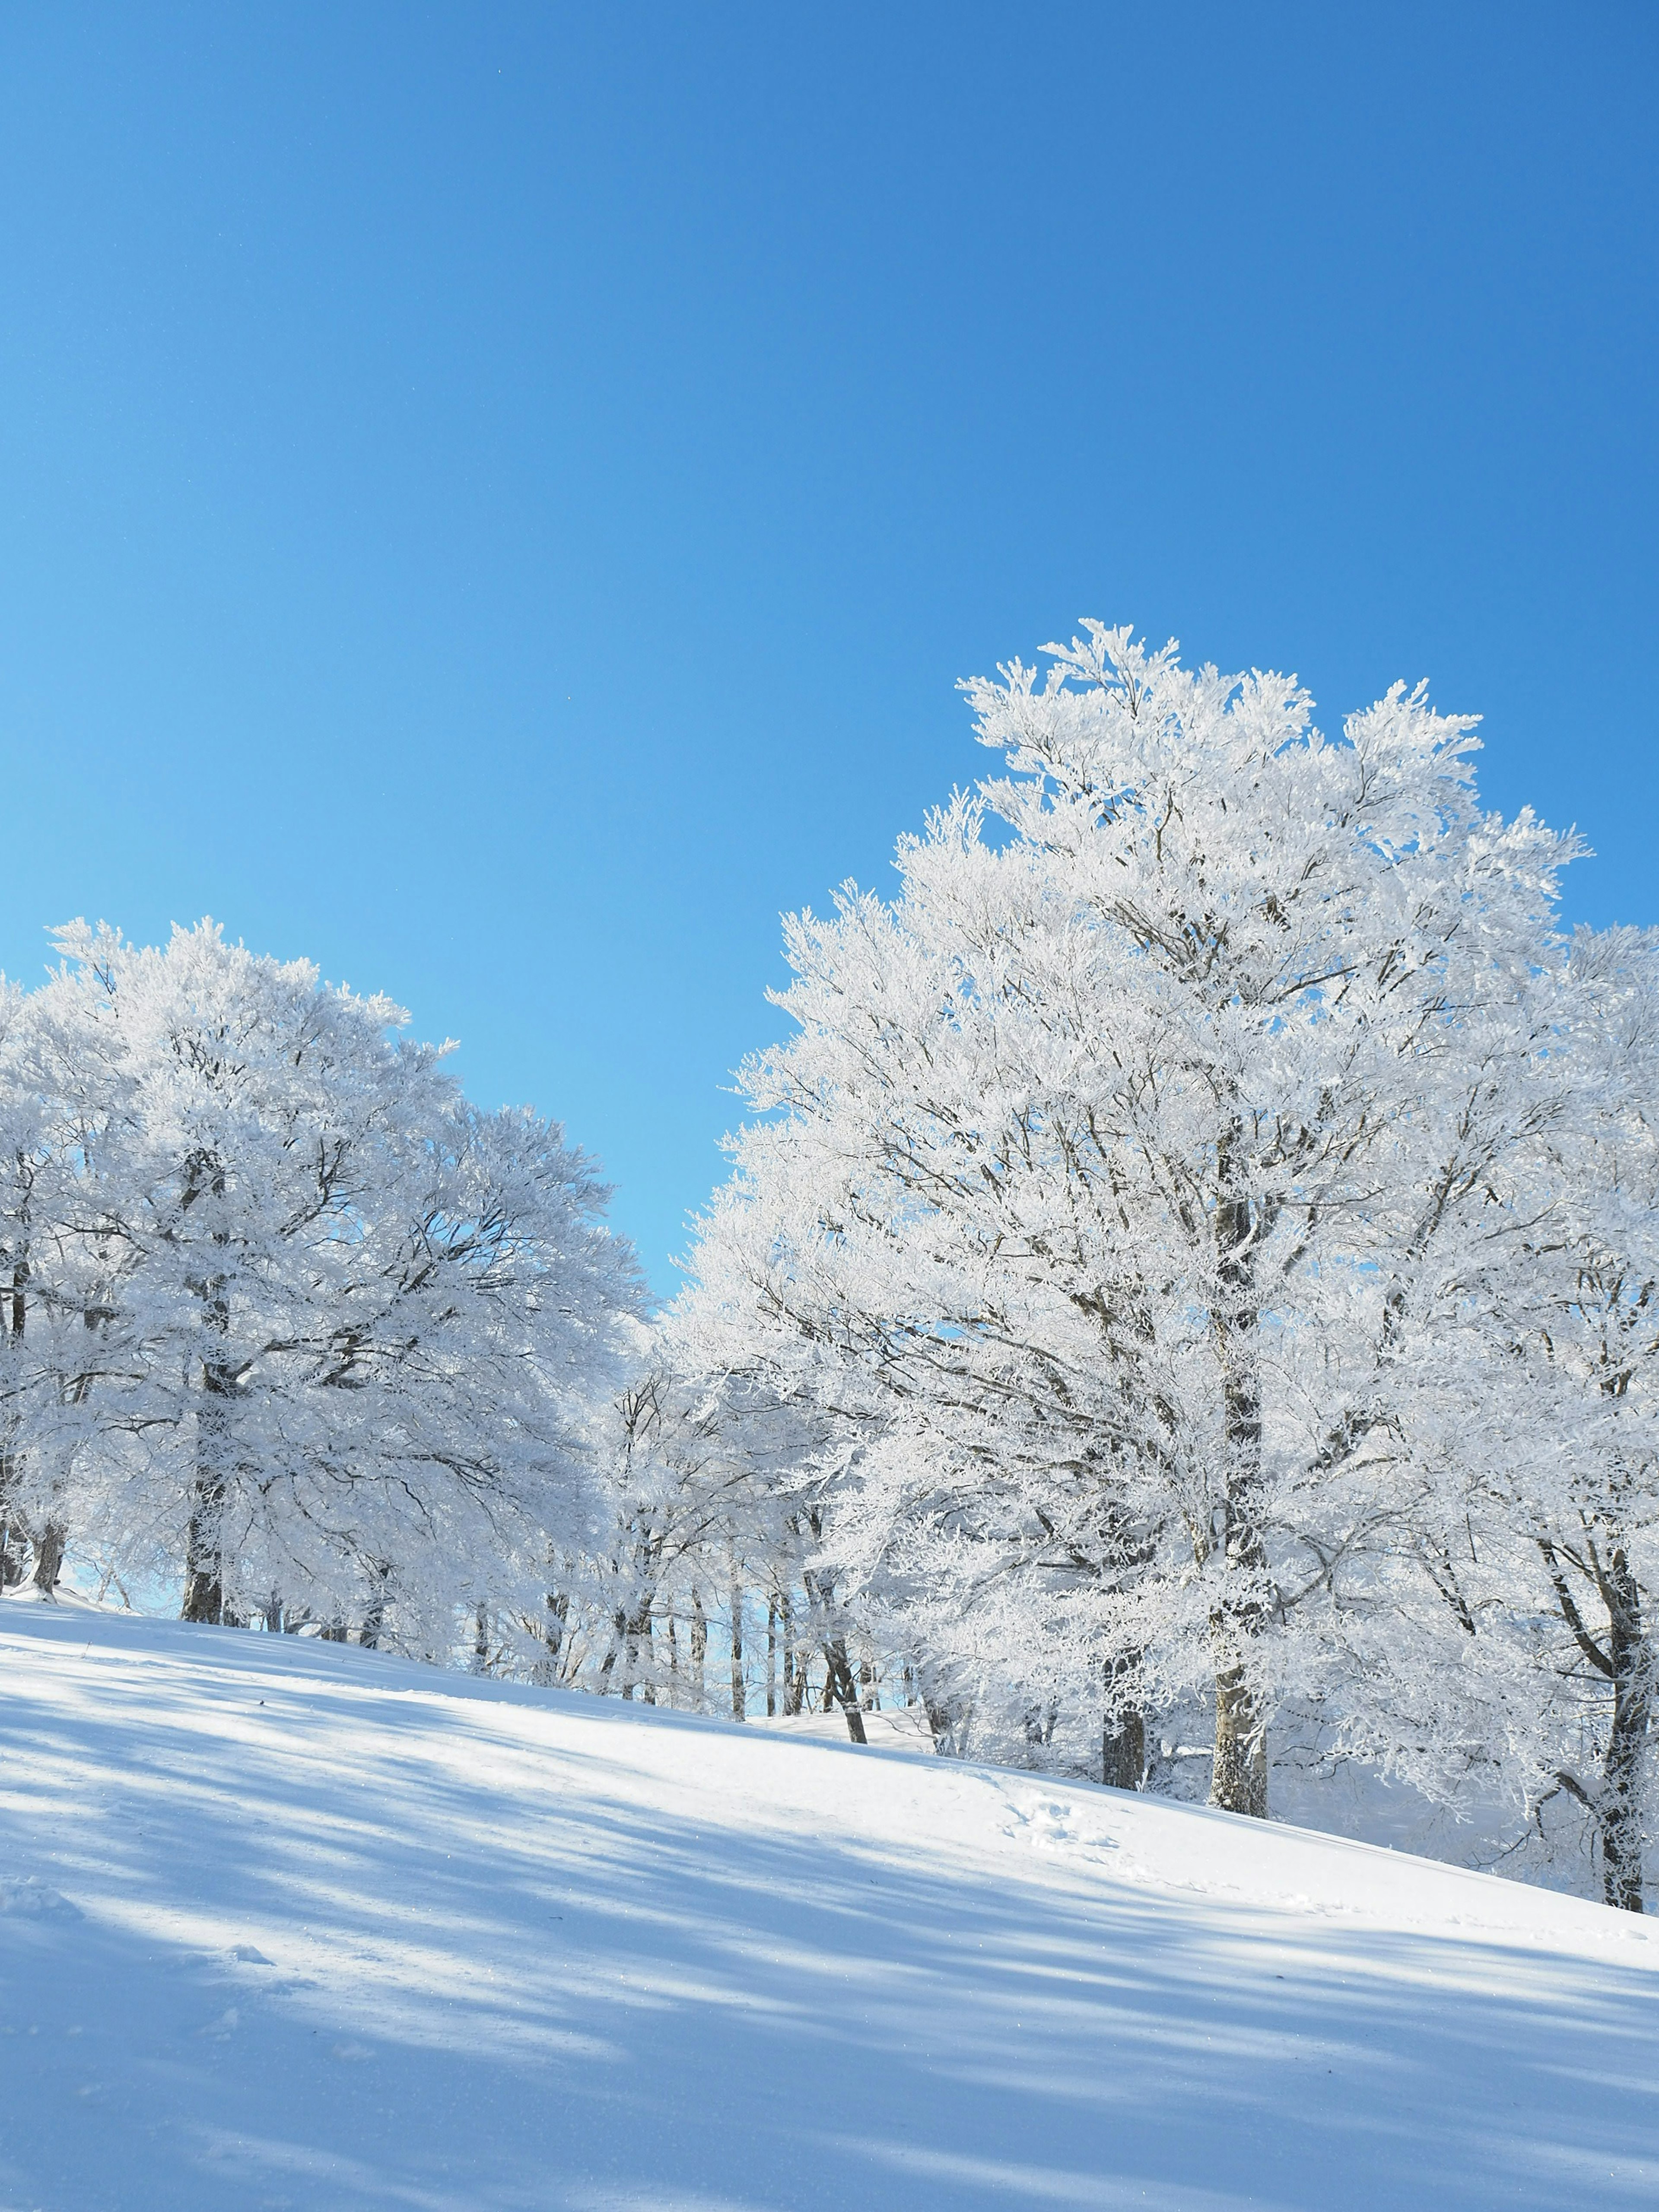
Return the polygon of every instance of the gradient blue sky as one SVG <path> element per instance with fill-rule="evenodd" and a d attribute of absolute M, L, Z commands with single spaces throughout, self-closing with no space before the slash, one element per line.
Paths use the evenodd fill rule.
<path fill-rule="evenodd" d="M 340 6 L 270 9 L 7 6 L 0 15 L 0 709 L 7 776 L 0 964 L 27 981 L 43 972 L 46 924 L 84 913 L 146 939 L 210 912 L 235 936 L 407 1002 L 422 1035 L 454 1034 L 473 1095 L 556 1112 L 617 1182 L 615 1214 L 665 1291 L 686 1217 L 717 1179 L 734 1063 L 777 1029 L 778 916 L 850 875 L 884 889 L 893 837 L 985 766 L 952 684 L 1097 615 L 1182 638 L 1191 657 L 1298 670 L 1331 726 L 1400 673 L 1486 717 L 1486 793 L 1580 825 L 1598 851 L 1571 885 L 1575 917 L 1656 921 L 1656 131 L 1659 17 L 1651 6 Z"/>

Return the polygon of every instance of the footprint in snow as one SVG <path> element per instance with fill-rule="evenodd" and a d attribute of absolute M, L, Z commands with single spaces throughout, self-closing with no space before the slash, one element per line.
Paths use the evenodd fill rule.
<path fill-rule="evenodd" d="M 252 1944 L 242 1943 L 232 1947 L 228 1954 L 232 1960 L 245 1964 L 268 1966 L 274 1964 Z"/>
<path fill-rule="evenodd" d="M 1072 1824 L 1079 1818 L 1076 1806 L 1059 1801 L 1047 1801 L 1028 1807 L 1012 1806 L 1018 1826 L 1004 1832 L 1039 1850 L 1077 1851 L 1085 1855 L 1104 1852 L 1116 1853 L 1118 1847 L 1109 1836 L 1085 1829 L 1079 1833 Z"/>
<path fill-rule="evenodd" d="M 337 2059 L 346 2061 L 361 2061 L 372 2060 L 375 2055 L 373 2050 L 360 2042 L 348 2040 L 334 2045 L 331 2054 Z"/>
<path fill-rule="evenodd" d="M 1073 1841 L 1069 1824 L 1074 1809 L 1067 1804 L 1051 1802 L 1015 1810 L 1021 1825 L 1018 1832 L 1030 1844 L 1040 1848 L 1055 1848 Z"/>

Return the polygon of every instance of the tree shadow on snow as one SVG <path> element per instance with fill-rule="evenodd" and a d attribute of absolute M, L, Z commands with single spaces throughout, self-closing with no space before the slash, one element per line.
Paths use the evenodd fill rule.
<path fill-rule="evenodd" d="M 1547 1950 L 1344 1924 L 1341 1918 L 1152 1892 L 1113 1876 L 1109 1852 L 1073 1874 L 1035 1867 L 1030 1850 L 951 1853 L 739 1821 L 716 1799 L 696 1818 L 629 1802 L 636 1778 L 617 1748 L 617 1705 L 430 1676 L 400 1662 L 201 1631 L 201 1644 L 69 1619 L 44 1628 L 67 1662 L 45 1701 L 11 1668 L 1 1705 L 0 1869 L 15 1898 L 0 1932 L 0 2207 L 314 2206 L 812 2212 L 828 2207 L 1316 2208 L 1647 2206 L 1659 2191 L 1653 1976 Z M 556 1742 L 490 1730 L 477 1701 L 555 1716 Z M 731 1731 L 688 1721 L 680 1725 L 718 1760 Z"/>

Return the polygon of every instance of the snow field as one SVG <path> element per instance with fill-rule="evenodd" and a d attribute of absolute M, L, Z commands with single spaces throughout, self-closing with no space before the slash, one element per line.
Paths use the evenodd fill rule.
<path fill-rule="evenodd" d="M 1642 1921 L 1565 1897 L 1351 1843 L 1098 1789 L 471 1679 L 343 1647 L 7 1601 L 0 1610 L 0 2188 L 3 2212 L 414 2208 L 414 2212 L 874 2212 L 1027 2206 L 1231 2212 L 1236 2208 L 1649 2207 L 1659 2199 L 1659 1950 Z"/>

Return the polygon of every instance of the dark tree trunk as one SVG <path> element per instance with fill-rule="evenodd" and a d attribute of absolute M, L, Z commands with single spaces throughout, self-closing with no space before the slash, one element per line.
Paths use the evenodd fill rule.
<path fill-rule="evenodd" d="M 1608 1906 L 1639 1913 L 1644 1911 L 1644 1876 L 1639 1781 L 1650 1712 L 1650 1671 L 1641 1615 L 1639 1589 L 1624 1550 L 1616 1549 L 1600 1578 L 1609 1615 L 1608 1653 L 1614 1703 L 1604 1765 L 1601 1831 L 1604 1898 Z"/>
<path fill-rule="evenodd" d="M 48 1520 L 36 1541 L 33 1584 L 43 1595 L 49 1597 L 54 1595 L 61 1571 L 66 1543 L 66 1531 L 61 1523 Z"/>
<path fill-rule="evenodd" d="M 557 1680 L 568 1618 L 568 1598 L 567 1594 L 549 1591 L 546 1595 L 544 1635 L 548 1655 L 548 1668 L 553 1678 Z"/>
<path fill-rule="evenodd" d="M 848 1659 L 844 1639 L 838 1638 L 826 1641 L 821 1647 L 826 1664 L 825 1711 L 838 1704 L 844 1713 L 850 1741 L 861 1746 L 868 1742 L 856 1684 Z"/>
<path fill-rule="evenodd" d="M 1641 1612 L 1641 1591 L 1623 1546 L 1615 1541 L 1605 1562 L 1593 1538 L 1579 1550 L 1540 1537 L 1538 1545 L 1547 1566 L 1563 1619 L 1579 1649 L 1609 1687 L 1613 1705 L 1599 1786 L 1589 1786 L 1571 1773 L 1561 1771 L 1556 1778 L 1591 1817 L 1601 1850 L 1603 1895 L 1609 1907 L 1638 1912 L 1644 1911 L 1640 1784 L 1652 1703 L 1652 1668 Z M 1578 1605 L 1565 1570 L 1568 1562 L 1594 1587 L 1607 1613 L 1605 1640 L 1598 1641 Z"/>
<path fill-rule="evenodd" d="M 195 1506 L 187 1532 L 185 1584 L 180 1618 L 186 1621 L 222 1625 L 224 1613 L 222 1559 L 219 1540 L 223 1498 L 223 1486 L 210 1475 L 198 1478 Z"/>
<path fill-rule="evenodd" d="M 1145 1722 L 1138 1712 L 1128 1711 L 1108 1719 L 1103 1728 L 1102 1780 L 1106 1786 L 1129 1790 L 1139 1790 L 1144 1779 L 1146 1763 Z"/>
<path fill-rule="evenodd" d="M 1141 1789 L 1146 1771 L 1146 1730 L 1144 1718 L 1133 1698 L 1142 1654 L 1119 1654 L 1107 1662 L 1104 1672 L 1105 1707 L 1102 1736 L 1102 1782 L 1107 1786 L 1133 1790 Z"/>
<path fill-rule="evenodd" d="M 1265 1722 L 1243 1666 L 1220 1668 L 1217 1673 L 1215 1749 L 1210 1802 L 1217 1808 L 1265 1819 L 1268 1810 L 1268 1779 Z"/>
<path fill-rule="evenodd" d="M 809 1571 L 804 1576 L 804 1587 L 818 1628 L 818 1646 L 827 1665 L 822 1709 L 828 1713 L 838 1705 L 845 1715 L 849 1737 L 860 1746 L 867 1741 L 857 1690 L 843 1635 L 830 1631 L 837 1617 L 832 1580 Z M 814 1540 L 822 1538 L 821 1518 L 816 1509 L 806 1516 Z"/>

